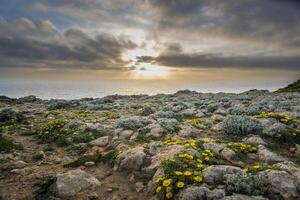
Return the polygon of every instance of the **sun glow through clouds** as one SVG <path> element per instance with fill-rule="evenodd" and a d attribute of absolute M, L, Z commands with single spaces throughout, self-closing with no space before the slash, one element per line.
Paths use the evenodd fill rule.
<path fill-rule="evenodd" d="M 132 79 L 163 79 L 167 78 L 168 74 L 169 74 L 167 68 L 162 66 L 160 66 L 150 63 L 139 63 L 137 58 L 141 56 L 146 56 L 155 57 L 159 55 L 159 53 L 156 49 L 156 45 L 155 41 L 152 40 L 148 41 L 144 40 L 143 45 L 139 48 L 126 52 L 127 53 L 123 55 L 123 58 L 129 61 L 135 68 L 132 72 Z"/>
<path fill-rule="evenodd" d="M 133 79 L 163 79 L 167 78 L 168 74 L 168 70 L 164 67 L 159 66 L 148 63 L 144 63 L 140 65 L 133 71 L 132 76 Z"/>

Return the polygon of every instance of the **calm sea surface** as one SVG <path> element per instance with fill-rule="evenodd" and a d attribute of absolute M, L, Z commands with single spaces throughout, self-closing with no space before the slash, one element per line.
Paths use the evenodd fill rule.
<path fill-rule="evenodd" d="M 135 80 L 129 81 L 114 80 L 88 81 L 45 81 L 41 80 L 37 81 L 21 80 L 0 80 L 0 95 L 4 95 L 9 97 L 16 98 L 28 95 L 35 95 L 40 98 L 45 99 L 57 98 L 64 99 L 77 99 L 87 97 L 101 97 L 114 94 L 122 94 L 126 95 L 137 94 L 147 94 L 151 95 L 161 93 L 173 93 L 179 90 L 187 89 L 202 92 L 240 92 L 255 88 L 260 89 L 265 89 L 274 90 L 284 85 L 285 83 L 278 84 L 276 85 L 268 83 L 215 83 L 205 83 L 169 81 L 139 81 Z"/>

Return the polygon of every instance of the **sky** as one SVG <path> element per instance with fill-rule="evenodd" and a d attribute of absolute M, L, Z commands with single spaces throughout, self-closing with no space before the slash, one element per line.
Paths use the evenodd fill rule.
<path fill-rule="evenodd" d="M 177 80 L 188 81 L 192 80 L 213 81 L 256 81 L 269 80 L 285 82 L 289 82 L 300 78 L 300 3 L 296 0 L 158 0 L 1 0 L 0 11 L 0 79 L 47 79 L 88 80 L 107 79 L 111 80 L 124 79 Z"/>

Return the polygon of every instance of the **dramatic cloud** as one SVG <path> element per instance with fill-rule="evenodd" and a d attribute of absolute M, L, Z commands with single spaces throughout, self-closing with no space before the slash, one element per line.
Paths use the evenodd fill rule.
<path fill-rule="evenodd" d="M 92 37 L 88 35 L 83 31 L 75 28 L 69 29 L 63 33 L 58 32 L 55 27 L 50 21 L 46 21 L 35 23 L 25 18 L 20 19 L 11 24 L 7 23 L 2 17 L 0 25 L 0 57 L 2 61 L 0 65 L 3 67 L 11 67 L 8 65 L 14 65 L 18 66 L 27 65 L 35 65 L 38 61 L 42 64 L 50 63 L 55 66 L 46 66 L 49 67 L 54 67 L 58 66 L 69 67 L 108 68 L 113 68 L 124 67 L 127 63 L 122 58 L 122 54 L 127 51 L 138 47 L 126 37 L 116 37 L 106 34 L 99 34 Z M 14 58 L 14 62 L 10 61 Z"/>
<path fill-rule="evenodd" d="M 258 56 L 257 57 L 243 56 L 225 56 L 217 54 L 171 54 L 167 55 L 163 54 L 157 57 L 144 56 L 138 57 L 138 62 L 143 63 L 150 63 L 163 66 L 174 67 L 197 68 L 237 68 L 260 69 L 258 68 L 265 69 L 265 68 L 272 69 L 287 69 L 300 70 L 300 56 L 266 56 L 262 57 Z"/>
<path fill-rule="evenodd" d="M 188 37 L 194 41 L 202 41 L 203 37 L 219 39 L 233 43 L 233 47 L 235 42 L 243 42 L 249 45 L 257 45 L 278 46 L 286 48 L 296 49 L 299 54 L 300 50 L 300 11 L 300 4 L 295 1 L 258 0 L 245 0 L 241 1 L 231 0 L 226 1 L 218 0 L 201 0 L 197 1 L 193 0 L 180 0 L 166 1 L 152 0 L 151 2 L 154 8 L 158 11 L 160 18 L 156 31 L 160 34 L 164 34 L 170 37 L 170 33 L 174 37 L 179 36 L 183 40 Z"/>
<path fill-rule="evenodd" d="M 0 7 L 0 12 L 5 17 L 0 19 L 0 66 L 5 67 L 20 66 L 43 67 L 113 69 L 127 69 L 135 64 L 143 68 L 142 63 L 151 63 L 157 65 L 180 68 L 247 68 L 256 69 L 261 68 L 295 70 L 299 70 L 300 64 L 300 2 L 295 0 L 199 0 L 113 0 L 109 1 L 101 0 L 46 0 L 42 1 L 32 0 L 18 1 L 20 6 L 16 7 L 14 0 L 5 0 Z M 138 50 L 129 56 L 125 53 L 134 49 Z M 134 60 L 124 59 L 124 55 L 129 57 Z M 149 50 L 150 42 L 155 43 Z"/>

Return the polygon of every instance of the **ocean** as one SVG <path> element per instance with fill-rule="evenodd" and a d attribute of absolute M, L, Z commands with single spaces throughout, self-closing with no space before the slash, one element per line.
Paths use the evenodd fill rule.
<path fill-rule="evenodd" d="M 213 82 L 204 82 L 170 81 L 142 80 L 112 80 L 90 81 L 62 81 L 46 80 L 48 81 L 40 80 L 0 80 L 0 96 L 7 96 L 13 98 L 17 98 L 29 95 L 35 95 L 40 98 L 45 99 L 50 99 L 54 98 L 61 99 L 78 99 L 88 97 L 92 97 L 96 98 L 116 94 L 125 95 L 142 94 L 155 95 L 153 94 L 164 93 L 169 94 L 181 90 L 187 89 L 205 93 L 210 92 L 214 93 L 221 92 L 230 92 L 237 93 L 252 89 L 262 89 L 275 90 L 287 84 L 288 83 L 255 83 L 251 82 L 235 83 Z"/>

